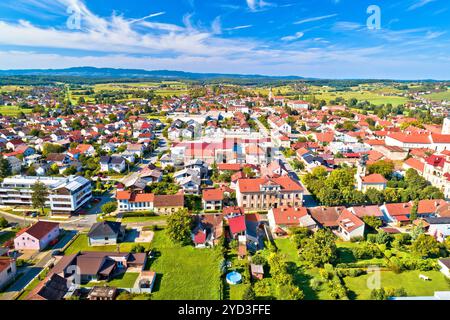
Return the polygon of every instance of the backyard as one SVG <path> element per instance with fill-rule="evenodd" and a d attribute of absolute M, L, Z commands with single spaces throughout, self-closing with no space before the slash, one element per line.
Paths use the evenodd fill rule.
<path fill-rule="evenodd" d="M 221 259 L 220 252 L 213 249 L 197 249 L 191 246 L 181 246 L 172 243 L 164 231 L 156 231 L 152 244 L 152 247 L 156 257 L 149 262 L 147 269 L 157 272 L 157 277 L 152 298 L 159 300 L 179 300 L 183 299 L 192 300 L 217 300 L 221 298 L 221 283 L 219 266 Z"/>
<path fill-rule="evenodd" d="M 117 245 L 97 246 L 89 246 L 87 234 L 79 234 L 70 246 L 64 251 L 65 255 L 73 254 L 82 251 L 97 251 L 116 252 L 118 247 Z M 130 252 L 137 243 L 133 242 L 123 242 L 118 244 L 121 252 Z"/>

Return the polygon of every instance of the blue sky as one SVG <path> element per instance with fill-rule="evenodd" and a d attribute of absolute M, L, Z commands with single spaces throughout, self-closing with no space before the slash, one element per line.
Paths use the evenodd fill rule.
<path fill-rule="evenodd" d="M 179 70 L 195 72 L 211 72 L 280 75 L 296 75 L 310 77 L 335 78 L 450 79 L 450 4 L 446 0 L 209 0 L 2 0 L 0 4 L 0 69 L 45 68 L 60 68 L 78 66 Z M 380 29 L 370 29 L 367 25 L 369 5 L 376 5 L 381 9 Z"/>

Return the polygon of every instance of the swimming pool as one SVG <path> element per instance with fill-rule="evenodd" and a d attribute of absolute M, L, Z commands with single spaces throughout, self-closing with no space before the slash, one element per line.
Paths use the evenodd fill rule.
<path fill-rule="evenodd" d="M 233 284 L 231 285 L 238 284 L 242 281 L 242 277 L 241 274 L 235 271 L 232 271 L 226 275 L 226 280 L 228 284 Z"/>

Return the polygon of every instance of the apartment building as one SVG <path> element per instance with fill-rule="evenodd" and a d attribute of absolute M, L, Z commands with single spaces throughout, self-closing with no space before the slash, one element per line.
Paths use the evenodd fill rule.
<path fill-rule="evenodd" d="M 174 195 L 156 195 L 152 193 L 139 193 L 122 190 L 118 190 L 116 193 L 116 198 L 118 202 L 118 209 L 120 212 L 141 211 L 153 211 L 159 214 L 169 214 L 175 212 L 184 207 L 184 193 L 180 192 Z"/>
<path fill-rule="evenodd" d="M 48 188 L 49 195 L 45 206 L 51 209 L 51 214 L 69 214 L 73 213 L 79 209 L 92 198 L 91 182 L 85 178 L 80 176 L 60 177 L 44 177 L 22 176 L 13 176 L 15 177 L 5 178 L 0 185 L 0 205 L 11 206 L 32 206 L 32 188 L 37 181 L 43 184 Z"/>
<path fill-rule="evenodd" d="M 276 208 L 280 206 L 293 206 L 298 207 L 303 205 L 303 189 L 301 185 L 288 176 L 282 176 L 271 178 L 239 179 L 237 183 L 236 198 L 237 198 L 238 206 L 242 207 L 247 211 L 269 210 L 271 208 Z"/>

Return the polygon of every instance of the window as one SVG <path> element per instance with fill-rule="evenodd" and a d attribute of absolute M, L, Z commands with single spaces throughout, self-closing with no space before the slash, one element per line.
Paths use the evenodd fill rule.
<path fill-rule="evenodd" d="M 109 240 L 109 237 L 105 237 L 105 241 Z"/>

